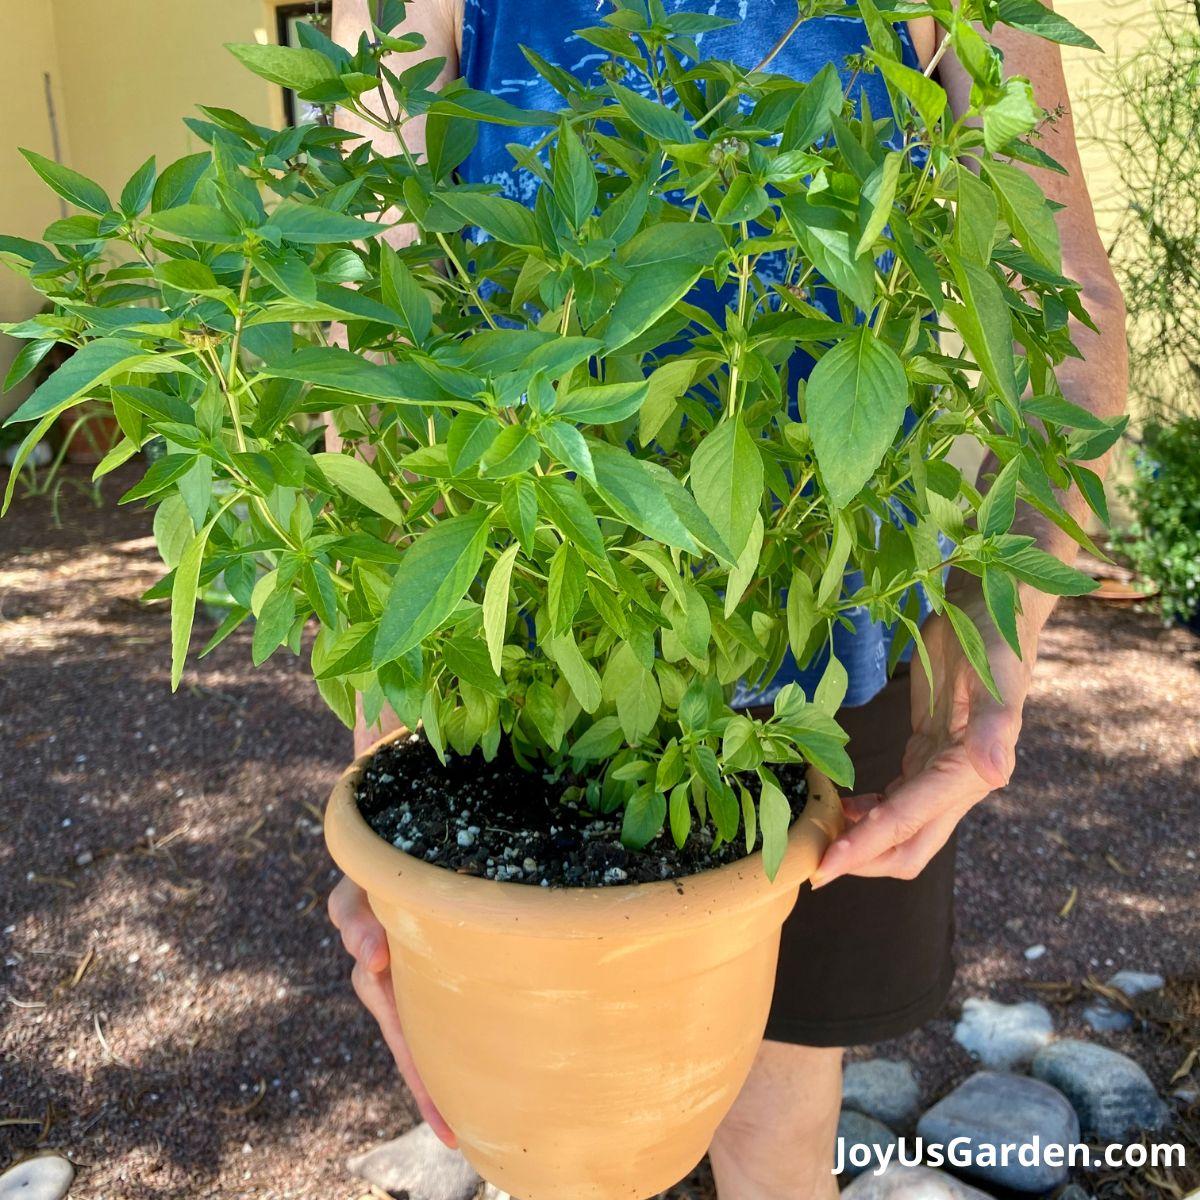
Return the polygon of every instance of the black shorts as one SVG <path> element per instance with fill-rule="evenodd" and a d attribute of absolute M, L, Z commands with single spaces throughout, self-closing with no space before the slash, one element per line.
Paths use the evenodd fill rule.
<path fill-rule="evenodd" d="M 842 877 L 815 892 L 804 885 L 792 914 L 784 924 L 776 986 L 765 1036 L 771 1040 L 820 1047 L 847 1046 L 896 1038 L 922 1025 L 942 1008 L 953 980 L 955 838 L 951 838 L 916 879 Z M 902 668 L 879 695 L 862 707 L 842 709 L 837 718 L 851 737 L 847 748 L 856 768 L 855 792 L 881 792 L 897 775 L 910 728 L 909 672 Z"/>

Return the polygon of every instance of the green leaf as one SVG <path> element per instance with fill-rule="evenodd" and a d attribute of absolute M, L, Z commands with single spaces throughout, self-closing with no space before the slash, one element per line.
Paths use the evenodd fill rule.
<path fill-rule="evenodd" d="M 690 472 L 691 488 L 699 505 L 735 556 L 740 556 L 746 546 L 762 500 L 764 471 L 761 453 L 740 414 L 732 419 L 723 421 L 699 443 L 693 454 Z"/>
<path fill-rule="evenodd" d="M 1071 428 L 1093 430 L 1105 430 L 1110 427 L 1109 423 L 1088 410 L 1060 396 L 1049 394 L 1022 400 L 1020 407 L 1026 414 L 1046 420 L 1058 425 Z"/>
<path fill-rule="evenodd" d="M 991 159 L 983 159 L 982 169 L 992 185 L 1005 220 L 1019 243 L 1032 258 L 1056 273 L 1061 270 L 1062 262 L 1060 239 L 1054 215 L 1040 186 L 1027 172 L 1018 167 Z"/>
<path fill-rule="evenodd" d="M 855 255 L 862 255 L 872 248 L 888 223 L 895 198 L 897 184 L 904 157 L 903 153 L 893 151 L 887 154 L 881 164 L 863 186 L 862 200 L 867 206 L 868 215 L 854 251 Z"/>
<path fill-rule="evenodd" d="M 225 46 L 240 62 L 256 75 L 278 85 L 300 92 L 338 79 L 337 67 L 322 54 L 307 48 L 273 45 L 229 43 Z"/>
<path fill-rule="evenodd" d="M 993 566 L 983 568 L 983 589 L 986 606 L 993 623 L 1018 658 L 1023 657 L 1016 618 L 1020 610 L 1018 590 L 1012 578 L 1001 569 Z"/>
<path fill-rule="evenodd" d="M 531 250 L 540 249 L 540 239 L 532 211 L 522 204 L 496 196 L 476 192 L 452 191 L 441 194 L 440 199 L 468 224 L 482 229 L 501 243 Z"/>
<path fill-rule="evenodd" d="M 806 391 L 805 413 L 825 488 L 836 507 L 845 507 L 872 477 L 901 424 L 908 402 L 908 384 L 903 365 L 894 352 L 865 325 L 822 356 L 811 374 Z"/>
<path fill-rule="evenodd" d="M 944 601 L 944 610 L 949 619 L 956 636 L 968 660 L 978 676 L 992 696 L 999 702 L 1003 703 L 1004 699 L 1001 695 L 994 679 L 988 659 L 985 644 L 974 622 L 964 611 L 948 601 Z"/>
<path fill-rule="evenodd" d="M 489 575 L 485 588 L 482 610 L 485 637 L 493 669 L 498 676 L 501 672 L 503 647 L 508 611 L 509 587 L 519 544 L 514 541 L 496 561 Z"/>
<path fill-rule="evenodd" d="M 985 145 L 988 151 L 995 153 L 1005 150 L 1013 140 L 1024 136 L 1032 131 L 1044 115 L 1043 110 L 1036 104 L 1032 88 L 1028 80 L 1017 78 L 1009 78 L 1004 81 L 997 98 L 983 105 L 982 112 Z"/>
<path fill-rule="evenodd" d="M 314 463 L 330 483 L 369 509 L 401 527 L 405 526 L 406 516 L 387 485 L 371 466 L 359 458 L 340 453 L 321 452 L 312 456 Z"/>
<path fill-rule="evenodd" d="M 595 669 L 583 656 L 571 631 L 550 637 L 543 647 L 560 669 L 572 693 L 585 713 L 594 713 L 599 706 L 602 698 L 601 681 Z"/>
<path fill-rule="evenodd" d="M 113 208 L 106 193 L 98 184 L 79 173 L 31 150 L 21 149 L 20 152 L 42 179 L 59 195 L 75 206 L 103 215 Z"/>
<path fill-rule="evenodd" d="M 438 100 L 427 109 L 430 116 L 464 117 L 489 123 L 521 127 L 538 127 L 556 125 L 558 120 L 557 114 L 545 111 L 523 109 L 489 93 L 467 88 L 461 88 L 451 93 L 443 92 Z"/>
<path fill-rule="evenodd" d="M 818 611 L 812 581 L 801 569 L 794 567 L 788 591 L 785 611 L 789 645 L 797 662 L 802 668 L 805 664 L 805 651 L 818 619 Z"/>
<path fill-rule="evenodd" d="M 122 190 L 119 200 L 119 206 L 123 214 L 129 217 L 137 216 L 149 203 L 155 187 L 156 169 L 155 157 L 151 155 L 129 179 Z"/>
<path fill-rule="evenodd" d="M 168 259 L 155 264 L 154 273 L 156 278 L 174 288 L 191 293 L 208 293 L 217 292 L 221 288 L 211 269 L 207 264 L 191 259 Z"/>
<path fill-rule="evenodd" d="M 359 355 L 337 347 L 307 346 L 283 361 L 273 361 L 263 368 L 264 374 L 281 379 L 295 379 L 322 387 L 398 404 L 448 404 L 440 390 L 430 377 L 410 363 L 390 364 L 377 364 Z M 456 401 L 453 407 L 467 407 Z"/>
<path fill-rule="evenodd" d="M 781 145 L 787 150 L 807 149 L 831 132 L 833 119 L 841 112 L 845 100 L 841 78 L 834 63 L 825 64 L 806 85 L 799 99 L 792 107 L 784 127 Z"/>
<path fill-rule="evenodd" d="M 621 839 L 623 845 L 634 850 L 641 850 L 661 832 L 666 815 L 667 802 L 664 796 L 650 788 L 643 787 L 638 789 L 624 808 Z"/>
<path fill-rule="evenodd" d="M 376 667 L 395 660 L 422 642 L 449 618 L 475 579 L 482 561 L 488 533 L 486 514 L 476 510 L 460 516 L 447 518 L 417 536 L 405 552 L 394 576 L 384 607 L 376 640 L 374 662 Z"/>
<path fill-rule="evenodd" d="M 595 468 L 586 439 L 575 426 L 562 421 L 555 421 L 541 430 L 539 437 L 551 456 L 593 484 L 596 483 Z"/>
<path fill-rule="evenodd" d="M 151 203 L 152 212 L 179 207 L 189 201 L 199 180 L 211 164 L 211 152 L 205 151 L 176 160 L 165 168 L 154 185 Z"/>
<path fill-rule="evenodd" d="M 1059 559 L 1033 545 L 1024 545 L 1002 555 L 1001 565 L 1013 575 L 1042 592 L 1058 596 L 1080 596 L 1089 594 L 1097 589 L 1099 583 L 1084 573 L 1064 563 Z"/>
<path fill-rule="evenodd" d="M 689 787 L 687 783 L 680 783 L 671 790 L 669 802 L 669 816 L 672 838 L 678 848 L 683 847 L 691 830 L 691 809 L 689 801 Z"/>
<path fill-rule="evenodd" d="M 553 171 L 553 191 L 559 206 L 573 228 L 579 229 L 592 213 L 597 203 L 598 189 L 594 168 L 590 157 L 568 123 L 564 121 L 560 126 Z"/>
<path fill-rule="evenodd" d="M 535 495 L 549 521 L 595 565 L 606 562 L 604 542 L 595 516 L 577 485 L 562 477 L 537 478 Z M 537 504 L 532 507 L 536 517 Z"/>
<path fill-rule="evenodd" d="M 688 122 L 675 110 L 635 92 L 615 82 L 609 82 L 610 90 L 632 123 L 650 136 L 666 143 L 690 143 L 696 139 Z"/>
<path fill-rule="evenodd" d="M 424 344 L 432 329 L 432 306 L 429 296 L 419 285 L 403 259 L 385 242 L 380 248 L 382 271 L 381 275 L 382 295 L 385 304 L 403 316 L 406 329 L 412 341 L 419 346 Z"/>
<path fill-rule="evenodd" d="M 294 243 L 307 244 L 353 241 L 377 236 L 385 232 L 389 226 L 382 223 L 363 220 L 313 204 L 284 200 L 279 203 L 269 216 L 264 228 L 277 230 L 283 238 Z"/>
<path fill-rule="evenodd" d="M 762 831 L 764 868 L 769 879 L 774 881 L 783 860 L 788 845 L 788 832 L 791 822 L 791 808 L 783 792 L 770 779 L 762 779 L 759 800 L 759 823 Z"/>
<path fill-rule="evenodd" d="M 60 412 L 125 369 L 137 364 L 143 357 L 138 347 L 132 343 L 115 339 L 101 339 L 89 343 L 77 351 L 32 393 L 16 412 L 6 419 L 5 424 L 37 420 L 51 413 Z"/>
<path fill-rule="evenodd" d="M 555 415 L 585 425 L 605 425 L 623 420 L 637 412 L 649 392 L 649 385 L 645 380 L 639 381 L 597 385 L 572 390 L 560 395 L 555 408 Z"/>
<path fill-rule="evenodd" d="M 275 587 L 257 614 L 252 641 L 251 656 L 254 666 L 260 666 L 286 641 L 296 617 L 296 598 L 290 583 Z"/>
<path fill-rule="evenodd" d="M 536 729 L 551 749 L 556 750 L 560 747 L 565 733 L 563 707 L 553 690 L 543 681 L 535 680 L 529 686 L 526 692 L 523 712 L 531 719 Z"/>
<path fill-rule="evenodd" d="M 844 292 L 860 310 L 869 310 L 874 302 L 874 261 L 868 254 L 855 254 L 854 245 L 858 240 L 850 231 L 842 215 L 833 209 L 808 202 L 804 196 L 792 196 L 782 199 L 780 206 L 791 229 L 817 271 L 835 287 Z"/>
<path fill-rule="evenodd" d="M 191 538 L 181 554 L 173 579 L 171 594 L 171 643 L 172 647 L 171 688 L 177 690 L 181 680 L 192 631 L 202 558 L 212 523 L 204 527 Z"/>
<path fill-rule="evenodd" d="M 984 376 L 1001 397 L 1016 411 L 1020 394 L 1016 382 L 1012 319 L 1000 285 L 987 269 L 975 263 L 949 255 L 963 300 L 963 304 L 946 301 L 944 312 L 951 318 Z"/>
<path fill-rule="evenodd" d="M 526 427 L 521 425 L 505 425 L 480 458 L 481 473 L 491 478 L 504 478 L 529 472 L 538 461 L 540 449 L 537 441 Z"/>
<path fill-rule="evenodd" d="M 604 340 L 610 351 L 618 350 L 646 331 L 690 291 L 701 273 L 701 268 L 687 261 L 677 260 L 646 265 L 636 268 L 622 287 L 604 328 Z"/>
<path fill-rule="evenodd" d="M 986 494 L 978 512 L 978 527 L 980 532 L 988 537 L 1008 533 L 1015 517 L 1015 508 L 1020 468 L 1020 458 L 1016 457 L 1006 464 L 993 481 Z"/>
<path fill-rule="evenodd" d="M 10 366 L 0 390 L 7 392 L 30 374 L 55 346 L 57 342 L 51 338 L 33 340 L 25 343 L 17 353 Z"/>
<path fill-rule="evenodd" d="M 668 470 L 654 463 L 635 458 L 623 449 L 594 441 L 591 446 L 597 479 L 597 494 L 615 514 L 647 537 L 693 554 L 699 554 L 702 544 L 727 562 L 733 561 L 731 553 L 692 496 Z"/>
<path fill-rule="evenodd" d="M 709 266 L 725 247 L 725 242 L 719 230 L 708 224 L 676 220 L 649 225 L 618 250 L 618 262 L 631 269 L 666 263 L 687 263 L 698 268 Z"/>
<path fill-rule="evenodd" d="M 926 129 L 932 130 L 944 114 L 948 103 L 947 93 L 936 81 L 898 61 L 883 56 L 872 50 L 868 50 L 867 55 L 875 64 L 888 83 L 909 101 Z"/>
<path fill-rule="evenodd" d="M 835 655 L 831 652 L 824 672 L 813 695 L 813 702 L 817 708 L 831 717 L 835 715 L 842 704 L 848 689 L 849 677 L 846 668 Z"/>
<path fill-rule="evenodd" d="M 221 210 L 211 206 L 190 203 L 153 213 L 144 219 L 152 229 L 194 242 L 221 244 L 233 244 L 242 240 L 243 234 L 235 222 Z"/>
<path fill-rule="evenodd" d="M 764 539 L 765 529 L 761 513 L 756 513 L 745 547 L 739 555 L 736 564 L 729 572 L 725 591 L 724 606 L 724 614 L 727 618 L 731 616 L 757 573 Z"/>
<path fill-rule="evenodd" d="M 738 174 L 722 199 L 712 219 L 718 224 L 732 225 L 753 221 L 760 216 L 769 203 L 769 197 L 765 188 L 749 175 Z"/>
<path fill-rule="evenodd" d="M 1100 51 L 1101 47 L 1087 34 L 1074 25 L 1064 17 L 1036 0 L 999 0 L 999 20 L 1003 23 L 1053 42 Z"/>
<path fill-rule="evenodd" d="M 998 206 L 994 192 L 971 171 L 960 165 L 957 174 L 957 201 L 955 209 L 954 240 L 957 250 L 964 258 L 985 267 L 990 263 L 997 230 Z"/>

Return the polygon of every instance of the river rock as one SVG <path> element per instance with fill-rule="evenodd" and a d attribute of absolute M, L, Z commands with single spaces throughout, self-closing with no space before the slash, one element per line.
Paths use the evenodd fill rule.
<path fill-rule="evenodd" d="M 74 1168 L 66 1158 L 55 1154 L 45 1154 L 26 1159 L 4 1172 L 0 1177 L 0 1200 L 64 1200 L 74 1179 Z"/>
<path fill-rule="evenodd" d="M 895 1133 L 880 1121 L 856 1111 L 844 1107 L 839 1117 L 836 1135 L 841 1142 L 841 1155 L 837 1161 L 845 1164 L 841 1175 L 851 1180 L 866 1171 L 878 1169 L 882 1156 L 890 1147 L 893 1154 L 900 1141 Z M 856 1161 L 855 1147 L 865 1147 L 870 1157 L 866 1162 Z"/>
<path fill-rule="evenodd" d="M 1162 1128 L 1169 1122 L 1169 1111 L 1143 1069 L 1131 1059 L 1116 1051 L 1076 1039 L 1067 1039 L 1046 1047 L 1034 1058 L 1031 1070 L 1035 1077 L 1056 1088 L 1065 1095 L 1075 1109 L 1084 1132 L 1106 1141 L 1116 1141 L 1131 1133 Z"/>
<path fill-rule="evenodd" d="M 894 1127 L 904 1126 L 913 1120 L 919 1112 L 920 1100 L 920 1089 L 911 1066 L 908 1062 L 880 1059 L 848 1063 L 844 1071 L 843 1092 L 843 1106 Z"/>
<path fill-rule="evenodd" d="M 400 1137 L 349 1159 L 348 1166 L 352 1173 L 378 1188 L 393 1195 L 406 1195 L 409 1200 L 469 1200 L 477 1194 L 481 1179 L 460 1152 L 444 1145 L 427 1123 L 422 1123 Z"/>
<path fill-rule="evenodd" d="M 991 1200 L 987 1193 L 966 1184 L 943 1172 L 922 1166 L 905 1166 L 894 1164 L 880 1175 L 865 1172 L 848 1185 L 841 1193 L 842 1200 Z"/>
<path fill-rule="evenodd" d="M 1107 986 L 1118 989 L 1131 999 L 1141 995 L 1160 990 L 1165 986 L 1165 978 L 1159 974 L 1129 970 L 1120 970 L 1107 980 Z"/>
<path fill-rule="evenodd" d="M 1082 1013 L 1083 1020 L 1095 1033 L 1126 1032 L 1133 1027 L 1134 1021 L 1132 1014 L 1122 1009 L 1115 1008 L 1105 1000 L 1100 1000 L 1086 1006 Z"/>
<path fill-rule="evenodd" d="M 1017 1153 L 1010 1150 L 1008 1162 L 1003 1161 L 1001 1147 L 1005 1145 L 1025 1146 L 1037 1138 L 1043 1147 L 1049 1144 L 1065 1146 L 1079 1141 L 1080 1127 L 1075 1112 L 1064 1096 L 1046 1083 L 1016 1075 L 988 1071 L 976 1073 L 927 1111 L 917 1124 L 917 1134 L 927 1142 L 947 1146 L 956 1139 L 965 1138 L 969 1140 L 971 1162 L 954 1168 L 987 1182 L 1023 1192 L 1045 1192 L 1064 1182 L 1069 1174 L 1064 1155 L 1062 1166 L 1052 1166 L 1027 1154 L 1025 1163 L 1018 1161 Z"/>
<path fill-rule="evenodd" d="M 1037 1052 L 1053 1038 L 1053 1022 L 1049 1010 L 1042 1004 L 1030 1001 L 1008 1005 L 986 999 L 972 998 L 965 1001 L 960 1019 L 955 1029 L 954 1038 L 986 1067 L 995 1070 L 1007 1070 L 1028 1064 Z"/>

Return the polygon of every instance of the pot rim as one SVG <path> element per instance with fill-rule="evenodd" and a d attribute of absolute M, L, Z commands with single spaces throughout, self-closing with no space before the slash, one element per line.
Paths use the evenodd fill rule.
<path fill-rule="evenodd" d="M 770 901 L 805 882 L 814 872 L 826 848 L 844 827 L 841 803 L 835 786 L 811 765 L 807 770 L 809 796 L 804 810 L 791 827 L 783 861 L 773 884 L 764 874 L 761 851 L 729 863 L 682 878 L 608 887 L 538 887 L 458 873 L 404 853 L 374 832 L 358 810 L 355 795 L 357 780 L 379 748 L 410 733 L 403 727 L 377 740 L 341 774 L 326 806 L 324 829 L 328 850 L 339 868 L 378 902 L 438 916 L 443 921 L 498 930 L 524 925 L 522 936 L 597 937 L 611 935 L 616 924 L 625 932 L 648 933 L 659 927 L 676 929 L 706 920 L 716 908 L 747 907 Z"/>

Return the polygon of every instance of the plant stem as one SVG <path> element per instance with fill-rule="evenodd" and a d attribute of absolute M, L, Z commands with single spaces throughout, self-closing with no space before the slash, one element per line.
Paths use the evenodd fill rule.
<path fill-rule="evenodd" d="M 761 60 L 748 73 L 753 74 L 763 70 L 776 58 L 804 22 L 809 19 L 809 14 L 801 12 L 772 46 Z M 720 101 L 694 123 L 692 127 L 693 131 L 697 131 L 704 125 L 731 100 L 741 94 L 736 86 Z"/>
<path fill-rule="evenodd" d="M 444 234 L 438 231 L 435 235 L 437 240 L 454 267 L 472 299 L 492 329 L 496 331 L 500 328 L 497 324 L 475 286 L 473 281 L 455 254 Z"/>

